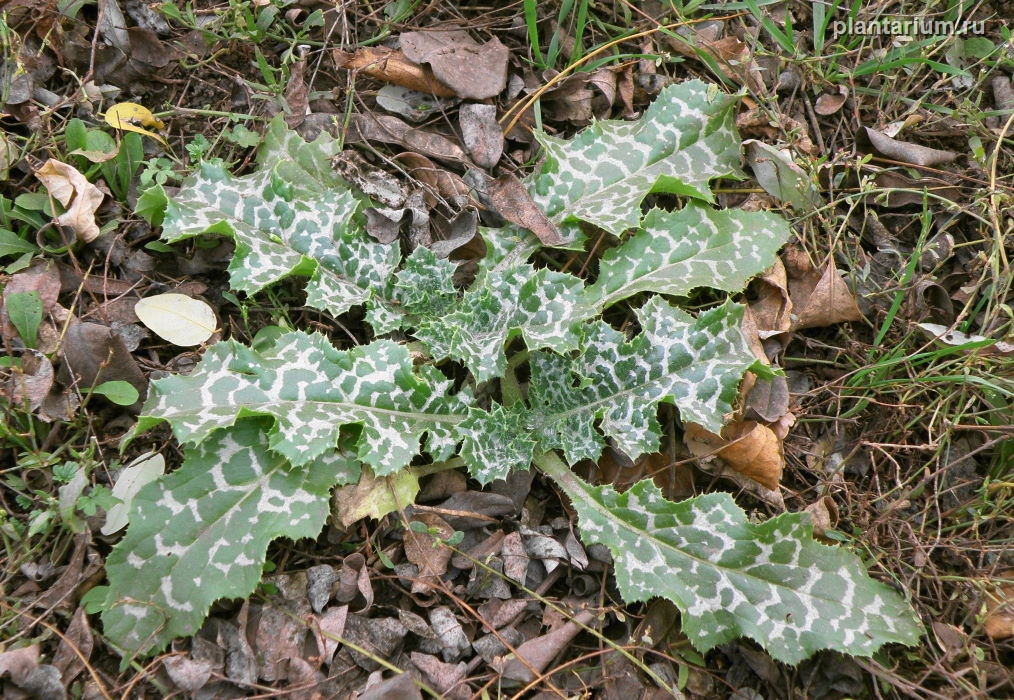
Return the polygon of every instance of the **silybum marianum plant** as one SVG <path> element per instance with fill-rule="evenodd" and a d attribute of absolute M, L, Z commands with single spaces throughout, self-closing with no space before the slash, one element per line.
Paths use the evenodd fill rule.
<path fill-rule="evenodd" d="M 815 542 L 806 516 L 789 513 L 756 525 L 724 492 L 669 503 L 649 480 L 623 492 L 582 482 L 567 465 L 599 457 L 608 439 L 631 458 L 659 449 L 658 404 L 675 403 L 682 419 L 718 432 L 734 407 L 738 384 L 754 360 L 740 329 L 743 307 L 729 302 L 694 316 L 667 301 L 703 286 L 734 293 L 772 263 L 789 230 L 786 222 L 773 214 L 717 210 L 708 182 L 739 173 L 739 141 L 733 122 L 734 98 L 696 81 L 666 88 L 637 122 L 598 122 L 568 141 L 543 135 L 544 160 L 526 182 L 532 196 L 562 233 L 564 247 L 580 247 L 582 222 L 627 238 L 603 257 L 595 283 L 529 263 L 540 242 L 519 227 L 483 231 L 489 252 L 474 283 L 461 293 L 452 283 L 453 264 L 420 247 L 402 260 L 398 247 L 375 242 L 366 235 L 356 214 L 363 203 L 329 167 L 339 147 L 326 136 L 307 144 L 277 120 L 270 126 L 255 173 L 237 178 L 216 164 L 202 164 L 167 207 L 163 237 L 170 242 L 210 232 L 234 238 L 236 249 L 229 271 L 233 288 L 252 294 L 288 275 L 307 276 L 307 304 L 336 316 L 363 304 L 376 341 L 339 351 L 323 335 L 295 331 L 257 339 L 249 346 L 229 339 L 209 347 L 194 373 L 154 381 L 137 430 L 167 420 L 187 455 L 181 468 L 144 488 L 134 501 L 128 533 L 110 554 L 103 618 L 106 637 L 130 655 L 158 653 L 172 638 L 196 632 L 215 599 L 248 596 L 259 581 L 267 546 L 275 537 L 316 537 L 326 520 L 332 487 L 356 482 L 365 468 L 380 476 L 397 474 L 423 453 L 436 462 L 460 455 L 472 476 L 484 484 L 533 465 L 555 480 L 573 501 L 584 541 L 606 544 L 615 558 L 618 586 L 628 603 L 664 595 L 683 612 L 683 630 L 701 651 L 743 635 L 758 640 L 775 658 L 792 664 L 823 648 L 867 656 L 887 642 L 915 643 L 922 632 L 916 615 L 899 593 L 870 578 L 854 553 Z M 637 295 L 639 332 L 628 336 L 600 319 L 604 308 Z M 679 211 L 642 210 L 642 200 L 650 192 L 672 192 L 688 203 Z M 458 391 L 433 362 L 451 359 L 467 368 L 473 380 Z M 383 336 L 401 330 L 425 348 L 431 362 L 418 364 L 405 346 Z M 499 381 L 499 400 L 476 400 L 475 386 Z M 515 378 L 515 369 L 527 361 L 531 377 L 524 391 Z M 504 354 L 516 337 L 526 346 L 516 356 Z"/>

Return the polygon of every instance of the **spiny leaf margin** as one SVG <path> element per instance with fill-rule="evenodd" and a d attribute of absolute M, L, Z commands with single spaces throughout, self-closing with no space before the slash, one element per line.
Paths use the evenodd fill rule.
<path fill-rule="evenodd" d="M 251 295 L 289 275 L 311 276 L 307 286 L 307 305 L 338 315 L 370 299 L 396 268 L 400 255 L 396 246 L 384 245 L 369 239 L 353 218 L 359 207 L 359 200 L 333 172 L 329 160 L 338 152 L 338 144 L 326 134 L 308 144 L 279 118 L 272 121 L 259 157 L 260 169 L 241 177 L 232 176 L 220 162 L 203 162 L 168 204 L 161 237 L 171 243 L 208 232 L 233 237 L 236 247 L 229 269 L 231 287 Z"/>
<path fill-rule="evenodd" d="M 733 407 L 741 377 L 755 361 L 740 329 L 744 307 L 730 303 L 693 317 L 655 296 L 636 312 L 643 332 L 630 339 L 601 321 L 585 325 L 580 350 L 571 357 L 542 352 L 531 352 L 530 409 L 512 408 L 506 411 L 496 405 L 488 412 L 472 408 L 468 419 L 457 427 L 464 440 L 462 451 L 477 479 L 504 478 L 512 469 L 526 469 L 534 454 L 560 448 L 571 463 L 600 457 L 607 436 L 631 459 L 658 450 L 661 434 L 656 417 L 659 402 L 675 403 L 683 420 L 695 422 L 718 432 Z M 519 426 L 527 426 L 528 437 L 523 439 L 518 435 Z"/>
<path fill-rule="evenodd" d="M 336 484 L 354 483 L 361 473 L 357 461 L 335 450 L 299 467 L 292 467 L 284 457 L 270 451 L 264 441 L 265 419 L 245 419 L 188 450 L 181 468 L 145 486 L 134 498 L 128 531 L 109 556 L 105 564 L 110 585 L 102 615 L 104 633 L 109 640 L 131 656 L 156 654 L 176 637 L 196 633 L 216 599 L 247 597 L 260 581 L 268 543 L 279 537 L 316 537 L 329 514 L 329 491 Z"/>
<path fill-rule="evenodd" d="M 198 444 L 216 430 L 233 425 L 237 419 L 250 415 L 267 415 L 276 419 L 268 432 L 271 448 L 300 466 L 335 448 L 342 425 L 362 425 L 362 434 L 358 441 L 358 456 L 381 476 L 393 473 L 407 465 L 420 450 L 420 439 L 426 434 L 425 447 L 436 460 L 450 458 L 456 443 L 454 425 L 463 419 L 470 399 L 467 393 L 447 395 L 451 382 L 430 365 L 416 368 L 406 347 L 384 340 L 340 352 L 323 335 L 296 331 L 280 335 L 258 351 L 230 339 L 209 347 L 194 372 L 153 381 L 150 396 L 142 410 L 137 431 L 143 430 L 162 420 L 168 421 L 180 443 Z"/>
<path fill-rule="evenodd" d="M 557 479 L 568 493 L 577 512 L 583 540 L 605 544 L 614 556 L 614 568 L 621 594 L 626 602 L 644 601 L 659 595 L 674 602 L 682 613 L 682 629 L 701 652 L 744 635 L 757 641 L 776 659 L 792 665 L 825 648 L 868 657 L 886 643 L 917 644 L 923 629 L 910 605 L 891 588 L 870 578 L 858 557 L 842 547 L 829 547 L 814 540 L 808 515 L 787 513 L 759 524 L 752 524 L 727 493 L 711 493 L 678 503 L 668 502 L 650 479 L 639 482 L 621 495 L 610 486 L 592 487 L 575 476 L 557 459 L 544 455 L 536 462 Z"/>

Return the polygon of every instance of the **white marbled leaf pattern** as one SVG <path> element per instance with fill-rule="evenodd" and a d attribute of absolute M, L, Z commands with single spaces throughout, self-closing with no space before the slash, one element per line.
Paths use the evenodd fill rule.
<path fill-rule="evenodd" d="M 660 595 L 674 602 L 682 613 L 682 629 L 701 652 L 744 635 L 757 641 L 776 659 L 793 665 L 822 649 L 833 649 L 849 654 L 869 656 L 885 643 L 917 644 L 923 629 L 909 604 L 896 591 L 870 578 L 858 557 L 842 547 L 828 547 L 814 540 L 807 515 L 787 513 L 759 524 L 751 523 L 727 493 L 712 493 L 679 503 L 668 502 L 650 480 L 641 481 L 622 494 L 609 486 L 593 487 L 574 477 L 566 487 L 579 517 L 580 532 L 584 541 L 607 544 L 614 557 L 617 582 L 625 601 L 644 601 Z"/>
<path fill-rule="evenodd" d="M 174 376 L 154 381 L 139 421 L 139 430 L 162 420 L 169 421 L 179 442 L 196 444 L 245 415 L 268 415 L 276 419 L 268 431 L 269 447 L 299 466 L 335 449 L 342 426 L 352 424 L 363 426 L 357 446 L 358 456 L 381 476 L 397 472 L 421 451 L 420 440 L 425 435 L 424 448 L 437 460 L 452 456 L 457 440 L 453 427 L 465 417 L 468 394 L 446 395 L 451 383 L 434 367 L 414 368 L 407 348 L 385 340 L 339 352 L 323 335 L 293 332 L 278 337 L 272 344 L 259 352 L 232 340 L 218 343 L 208 349 L 195 371 L 185 376 Z"/>
<path fill-rule="evenodd" d="M 329 513 L 329 491 L 333 485 L 356 482 L 361 468 L 352 456 L 335 450 L 295 468 L 284 457 L 269 450 L 264 439 L 265 419 L 243 419 L 235 427 L 219 431 L 199 445 L 189 448 L 182 467 L 146 486 L 135 496 L 129 530 L 107 558 L 106 569 L 110 584 L 102 617 L 105 637 L 130 656 L 155 654 L 176 637 L 196 633 L 215 599 L 249 596 L 260 580 L 268 544 L 277 537 L 316 537 Z"/>

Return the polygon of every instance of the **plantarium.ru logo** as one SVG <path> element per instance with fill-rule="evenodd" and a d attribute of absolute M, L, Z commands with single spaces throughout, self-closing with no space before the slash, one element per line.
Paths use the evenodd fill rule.
<path fill-rule="evenodd" d="M 850 17 L 846 20 L 836 20 L 831 23 L 831 27 L 836 36 L 848 35 L 871 36 L 885 35 L 890 36 L 909 36 L 913 35 L 938 36 L 971 34 L 982 35 L 985 30 L 985 21 L 964 20 L 959 22 L 921 18 L 897 19 L 884 18 L 873 20 L 856 20 Z"/>

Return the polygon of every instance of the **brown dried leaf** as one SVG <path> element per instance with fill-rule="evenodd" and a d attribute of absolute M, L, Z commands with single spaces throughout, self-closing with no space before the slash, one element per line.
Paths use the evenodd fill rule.
<path fill-rule="evenodd" d="M 43 308 L 43 314 L 49 314 L 56 304 L 61 288 L 60 274 L 57 266 L 48 261 L 36 260 L 29 268 L 14 274 L 3 290 L 3 296 L 5 300 L 13 293 L 35 291 L 39 293 Z"/>
<path fill-rule="evenodd" d="M 304 58 L 292 65 L 290 69 L 290 76 L 286 86 L 285 95 L 286 110 L 285 123 L 290 129 L 294 129 L 303 123 L 309 111 L 309 90 L 305 80 L 306 62 Z"/>
<path fill-rule="evenodd" d="M 550 663 L 582 629 L 582 625 L 589 625 L 597 615 L 591 610 L 582 610 L 571 620 L 553 631 L 525 642 L 517 649 L 516 653 L 495 661 L 491 666 L 498 671 L 506 678 L 527 683 L 547 668 Z"/>
<path fill-rule="evenodd" d="M 362 554 L 354 553 L 346 556 L 339 571 L 339 585 L 333 597 L 339 602 L 346 603 L 356 600 L 357 596 L 361 596 L 364 602 L 363 606 L 354 612 L 359 613 L 365 613 L 372 605 L 374 594 L 369 577 L 370 569 L 366 565 L 366 561 Z"/>
<path fill-rule="evenodd" d="M 746 398 L 744 409 L 744 417 L 750 420 L 758 420 L 768 423 L 773 423 L 781 418 L 788 411 L 789 401 L 789 395 L 787 382 L 785 376 L 776 376 L 769 380 L 760 378 L 756 379 Z"/>
<path fill-rule="evenodd" d="M 463 144 L 474 162 L 481 168 L 492 169 L 499 161 L 503 153 L 504 137 L 501 129 L 496 120 L 496 106 L 492 105 L 470 103 L 462 105 L 459 111 L 459 122 Z"/>
<path fill-rule="evenodd" d="M 418 567 L 418 577 L 412 584 L 412 593 L 425 593 L 432 587 L 438 586 L 440 577 L 446 573 L 453 551 L 442 542 L 454 535 L 454 530 L 445 520 L 435 513 L 424 512 L 412 516 L 411 521 L 422 523 L 428 531 L 418 532 L 411 528 L 406 530 L 404 546 L 406 558 Z"/>
<path fill-rule="evenodd" d="M 101 234 L 94 215 L 104 199 L 104 194 L 96 187 L 87 181 L 84 175 L 72 166 L 54 159 L 50 159 L 34 173 L 51 194 L 67 211 L 57 217 L 57 222 L 73 231 L 79 239 L 87 243 L 92 241 Z"/>
<path fill-rule="evenodd" d="M 62 360 L 57 376 L 66 385 L 76 383 L 79 388 L 91 387 L 103 382 L 117 380 L 126 381 L 136 388 L 140 397 L 137 406 L 145 398 L 147 391 L 147 381 L 134 359 L 124 345 L 122 339 L 105 326 L 98 324 L 71 319 L 66 332 L 60 353 Z"/>
<path fill-rule="evenodd" d="M 66 688 L 85 668 L 94 648 L 94 638 L 84 608 L 80 606 L 75 612 L 70 623 L 61 638 L 60 644 L 53 659 L 53 665 L 60 671 L 61 679 Z"/>
<path fill-rule="evenodd" d="M 817 99 L 814 105 L 814 111 L 818 114 L 824 116 L 828 116 L 836 113 L 844 104 L 846 100 L 846 95 L 843 88 L 838 94 L 826 93 L 821 94 Z"/>
<path fill-rule="evenodd" d="M 43 353 L 33 350 L 28 350 L 22 356 L 22 363 L 20 368 L 16 367 L 12 368 L 12 373 L 7 385 L 7 391 L 11 404 L 17 406 L 24 406 L 27 402 L 27 407 L 30 412 L 34 412 L 40 408 L 52 389 L 54 381 L 54 370 L 50 361 Z"/>
<path fill-rule="evenodd" d="M 504 173 L 491 183 L 489 189 L 489 196 L 499 214 L 508 221 L 532 231 L 544 245 L 561 245 L 563 239 L 558 229 L 534 201 L 523 183 L 515 176 L 509 173 Z"/>
<path fill-rule="evenodd" d="M 348 70 L 359 71 L 375 79 L 394 84 L 438 97 L 454 97 L 458 93 L 438 80 L 431 69 L 408 60 L 402 51 L 380 47 L 364 47 L 352 52 L 348 52 L 337 49 L 332 54 L 336 67 Z"/>
<path fill-rule="evenodd" d="M 171 656 L 163 659 L 163 665 L 167 674 L 176 686 L 189 693 L 194 693 L 204 687 L 208 682 L 214 669 L 212 664 L 206 660 L 198 660 L 184 656 Z"/>
<path fill-rule="evenodd" d="M 459 176 L 437 166 L 428 158 L 418 153 L 404 152 L 394 158 L 404 165 L 409 176 L 428 186 L 433 192 L 446 199 L 454 201 L 467 196 L 470 189 Z M 433 202 L 428 202 L 429 206 L 436 206 L 435 198 Z"/>
<path fill-rule="evenodd" d="M 778 120 L 774 120 L 768 112 L 758 107 L 754 107 L 736 116 L 736 125 L 742 136 L 756 138 L 761 141 L 769 143 L 776 143 L 787 134 L 791 134 L 794 139 L 791 145 L 797 150 L 812 155 L 819 153 L 819 149 L 812 141 L 809 135 L 809 127 L 799 120 L 784 114 L 777 114 Z"/>
<path fill-rule="evenodd" d="M 29 674 L 39 666 L 40 651 L 38 644 L 26 647 L 0 652 L 0 678 L 10 674 L 11 679 L 16 685 L 20 685 Z"/>
<path fill-rule="evenodd" d="M 397 118 L 390 115 L 358 114 L 351 118 L 347 142 L 352 143 L 366 141 L 401 145 L 407 150 L 418 152 L 430 157 L 442 160 L 461 163 L 466 161 L 466 155 L 462 148 L 451 140 L 434 133 L 417 129 Z"/>
<path fill-rule="evenodd" d="M 784 466 L 782 443 L 769 428 L 753 421 L 736 420 L 726 426 L 720 437 L 691 422 L 686 427 L 684 441 L 693 453 L 699 457 L 715 454 L 734 470 L 770 490 L 777 490 Z"/>
<path fill-rule="evenodd" d="M 337 607 L 332 607 L 328 609 L 318 618 L 316 627 L 314 631 L 319 654 L 323 663 L 330 665 L 335 653 L 341 644 L 341 639 L 344 629 L 348 613 L 348 605 Z"/>
<path fill-rule="evenodd" d="M 839 276 L 833 262 L 829 261 L 821 273 L 811 266 L 805 253 L 788 247 L 783 256 L 788 278 L 788 285 L 795 317 L 790 329 L 795 330 L 827 326 L 842 322 L 862 320 L 863 316 L 857 305 L 854 297 L 844 280 Z"/>
<path fill-rule="evenodd" d="M 459 96 L 466 99 L 482 100 L 496 96 L 506 87 L 509 50 L 496 37 L 483 44 L 478 44 L 464 29 L 404 32 L 400 38 L 401 46 L 405 56 L 416 64 L 429 63 L 436 79 L 448 86 Z"/>
<path fill-rule="evenodd" d="M 987 593 L 985 598 L 986 616 L 983 628 L 987 636 L 994 640 L 1002 640 L 1014 636 L 1014 583 L 1003 583 Z M 1014 579 L 1014 569 L 1007 570 L 998 572 L 996 578 L 1009 580 Z"/>
<path fill-rule="evenodd" d="M 260 607 L 254 640 L 254 648 L 258 662 L 258 674 L 262 679 L 270 681 L 284 679 L 287 674 L 286 660 L 303 655 L 307 632 L 305 620 L 312 614 L 309 602 L 306 597 L 306 576 L 301 572 L 293 575 L 282 574 L 266 577 L 266 581 L 278 587 L 278 595 L 271 597 L 271 602 Z"/>
<path fill-rule="evenodd" d="M 464 682 L 468 667 L 464 662 L 453 664 L 443 662 L 434 656 L 413 651 L 410 656 L 416 667 L 423 672 L 435 689 L 444 697 L 454 700 L 463 700 L 472 696 Z"/>
<path fill-rule="evenodd" d="M 839 511 L 837 506 L 833 499 L 829 496 L 825 496 L 806 507 L 804 511 L 809 514 L 815 537 L 823 538 L 827 530 L 835 528 L 837 524 L 839 516 Z"/>
<path fill-rule="evenodd" d="M 891 159 L 923 166 L 930 166 L 953 161 L 958 155 L 951 151 L 936 149 L 897 140 L 868 127 L 863 127 L 860 133 L 865 135 L 867 142 L 878 152 Z"/>
<path fill-rule="evenodd" d="M 414 684 L 412 676 L 408 673 L 401 673 L 381 682 L 377 685 L 370 687 L 358 696 L 358 700 L 422 700 L 421 690 Z"/>

